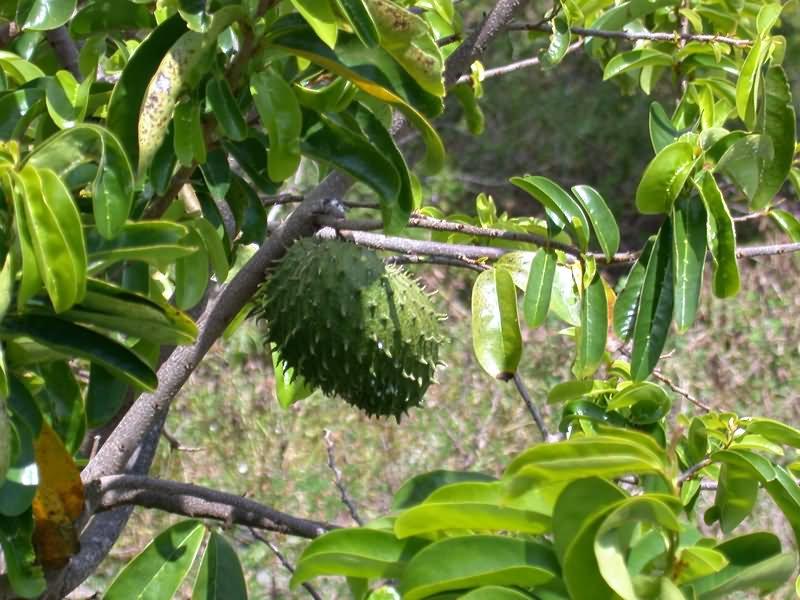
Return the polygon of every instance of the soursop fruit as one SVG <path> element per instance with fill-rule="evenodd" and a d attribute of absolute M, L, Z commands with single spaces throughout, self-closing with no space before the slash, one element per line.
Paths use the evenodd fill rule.
<path fill-rule="evenodd" d="M 398 267 L 386 265 L 376 253 L 342 241 L 324 241 L 305 239 L 293 244 L 277 268 L 261 287 L 255 298 L 255 315 L 267 320 L 266 347 L 274 343 L 287 367 L 328 395 L 337 395 L 371 415 L 384 416 L 393 415 L 398 420 L 411 407 L 419 405 L 434 376 L 441 338 L 439 323 L 441 319 L 423 289 Z"/>

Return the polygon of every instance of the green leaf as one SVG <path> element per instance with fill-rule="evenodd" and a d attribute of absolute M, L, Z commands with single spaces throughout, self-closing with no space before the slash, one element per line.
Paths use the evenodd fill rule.
<path fill-rule="evenodd" d="M 758 480 L 752 477 L 751 472 L 734 464 L 723 464 L 720 469 L 720 474 L 718 480 L 718 486 L 714 506 L 719 517 L 720 525 L 724 533 L 730 533 L 751 514 L 757 501 L 759 486 Z"/>
<path fill-rule="evenodd" d="M 389 58 L 372 49 L 366 57 L 363 53 L 364 47 L 358 48 L 340 46 L 335 54 L 322 44 L 308 31 L 299 30 L 295 27 L 286 27 L 286 33 L 277 36 L 273 43 L 277 48 L 282 48 L 295 55 L 305 58 L 354 83 L 360 90 L 394 107 L 405 115 L 421 134 L 427 149 L 424 165 L 428 170 L 434 172 L 442 168 L 444 157 L 444 150 L 441 139 L 423 115 L 414 107 L 419 105 L 425 114 L 438 114 L 442 103 L 435 97 L 422 90 L 418 84 L 399 71 Z"/>
<path fill-rule="evenodd" d="M 658 421 L 669 413 L 672 403 L 669 397 L 661 387 L 653 383 L 647 382 L 640 382 L 627 386 L 612 396 L 607 405 L 607 410 L 613 410 L 630 409 L 628 417 L 631 422 L 638 425 L 644 425 L 654 423 Z"/>
<path fill-rule="evenodd" d="M 340 575 L 371 579 L 380 578 L 396 578 L 403 572 L 406 562 L 424 546 L 427 542 L 418 538 L 399 540 L 389 532 L 365 528 L 333 530 L 314 540 L 305 549 L 298 562 L 290 583 L 293 588 L 312 578 L 323 575 Z"/>
<path fill-rule="evenodd" d="M 0 515 L 11 517 L 17 517 L 29 510 L 39 482 L 39 473 L 35 458 L 34 448 L 35 432 L 25 419 L 14 413 L 11 419 L 13 426 L 13 430 L 8 427 L 8 421 L 4 427 L 5 435 L 4 440 L 11 440 L 14 431 L 18 442 L 14 459 L 5 475 L 5 480 L 0 487 Z M 36 410 L 34 400 L 25 389 L 30 405 Z M 11 401 L 7 403 L 3 401 L 3 408 L 13 408 L 15 402 Z M 12 389 L 22 387 L 21 383 L 12 381 Z M 4 412 L 0 419 L 8 419 Z"/>
<path fill-rule="evenodd" d="M 679 137 L 680 133 L 676 129 L 661 104 L 657 102 L 653 102 L 650 106 L 649 117 L 649 128 L 651 143 L 656 154 L 657 154 L 664 148 L 672 143 Z"/>
<path fill-rule="evenodd" d="M 302 376 L 295 374 L 295 370 L 291 367 L 287 368 L 285 364 L 282 360 L 277 350 L 273 346 L 271 355 L 275 379 L 275 392 L 279 405 L 285 409 L 297 402 L 307 397 L 313 393 L 314 388 L 309 385 Z"/>
<path fill-rule="evenodd" d="M 594 397 L 606 394 L 614 391 L 614 387 L 605 381 L 599 380 L 587 380 L 573 380 L 559 383 L 552 388 L 548 394 L 548 404 L 553 404 L 560 403 L 587 397 Z"/>
<path fill-rule="evenodd" d="M 779 17 L 784 7 L 779 3 L 765 3 L 758 12 L 756 21 L 757 29 L 757 33 L 759 37 L 767 35 L 775 24 Z"/>
<path fill-rule="evenodd" d="M 633 332 L 633 346 L 631 354 L 631 375 L 634 381 L 642 381 L 648 377 L 658 362 L 667 337 L 672 319 L 674 295 L 673 290 L 673 277 L 671 261 L 672 231 L 671 223 L 667 221 L 662 225 L 650 255 L 642 285 Z"/>
<path fill-rule="evenodd" d="M 0 517 L 0 544 L 3 550 L 8 578 L 14 593 L 26 598 L 37 598 L 48 588 L 42 569 L 38 564 L 32 540 L 32 536 L 34 525 L 31 511 L 28 511 L 18 517 Z"/>
<path fill-rule="evenodd" d="M 338 6 L 351 26 L 353 30 L 364 45 L 370 48 L 378 47 L 380 41 L 380 36 L 374 21 L 364 1 L 365 0 L 337 0 Z"/>
<path fill-rule="evenodd" d="M 12 455 L 12 433 L 10 421 L 6 406 L 5 397 L 0 400 L 0 482 L 4 481 L 11 465 Z M 0 488 L 1 493 L 3 488 Z"/>
<path fill-rule="evenodd" d="M 68 190 L 59 177 L 49 169 L 36 169 L 27 164 L 17 175 L 24 195 L 22 202 L 37 266 L 45 287 L 56 311 L 62 313 L 82 298 L 85 292 L 87 271 L 87 256 L 79 214 Z"/>
<path fill-rule="evenodd" d="M 557 560 L 551 549 L 537 542 L 498 536 L 478 535 L 446 539 L 430 545 L 419 552 L 410 560 L 400 579 L 399 590 L 404 600 L 417 600 L 428 597 L 436 593 L 482 585 L 496 585 L 532 587 L 548 583 L 557 577 L 560 571 Z"/>
<path fill-rule="evenodd" d="M 491 585 L 489 586 L 483 586 L 467 593 L 463 595 L 459 596 L 460 600 L 532 600 L 533 597 L 516 588 L 504 587 Z"/>
<path fill-rule="evenodd" d="M 102 271 L 112 264 L 125 260 L 140 261 L 159 266 L 170 264 L 174 260 L 194 254 L 200 247 L 198 240 L 188 237 L 189 229 L 182 224 L 165 221 L 142 221 L 126 223 L 115 239 L 102 238 L 94 229 L 89 230 L 86 235 L 90 272 L 95 273 Z"/>
<path fill-rule="evenodd" d="M 198 575 L 193 589 L 192 600 L 245 600 L 247 596 L 247 590 L 241 565 L 235 551 L 224 537 L 212 531 L 210 534 Z"/>
<path fill-rule="evenodd" d="M 37 88 L 24 88 L 5 93 L 0 99 L 0 139 L 5 140 L 11 139 L 14 135 L 20 122 L 36 112 L 38 106 L 40 109 L 45 95 L 45 90 Z"/>
<path fill-rule="evenodd" d="M 62 129 L 68 129 L 85 118 L 89 96 L 90 88 L 94 80 L 94 76 L 88 77 L 79 84 L 71 73 L 65 70 L 60 70 L 54 76 L 47 79 L 45 83 L 47 109 L 50 116 L 58 127 Z"/>
<path fill-rule="evenodd" d="M 709 438 L 707 429 L 702 419 L 695 417 L 691 420 L 688 434 L 687 457 L 690 463 L 694 464 L 699 462 L 705 458 L 708 451 L 708 446 Z"/>
<path fill-rule="evenodd" d="M 146 6 L 132 2 L 118 2 L 118 0 L 94 0 L 83 5 L 69 22 L 69 30 L 73 37 L 84 38 L 100 33 L 109 33 L 130 30 L 151 29 L 153 22 L 153 18 Z"/>
<path fill-rule="evenodd" d="M 754 130 L 758 108 L 759 90 L 761 83 L 762 66 L 768 55 L 771 41 L 758 37 L 754 42 L 741 68 L 736 87 L 736 108 L 738 116 L 742 119 L 750 130 Z"/>
<path fill-rule="evenodd" d="M 114 376 L 111 372 L 100 365 L 93 362 L 90 367 L 88 387 L 86 393 L 85 404 L 87 427 L 95 428 L 103 425 L 112 419 L 119 411 L 123 405 L 128 388 L 128 384 L 120 378 Z"/>
<path fill-rule="evenodd" d="M 174 151 L 178 161 L 184 166 L 192 166 L 195 162 L 202 165 L 206 163 L 207 155 L 201 119 L 202 111 L 200 103 L 194 100 L 190 100 L 177 103 L 173 117 L 174 129 L 174 139 L 173 143 Z"/>
<path fill-rule="evenodd" d="M 450 484 L 462 482 L 490 482 L 495 481 L 494 477 L 482 473 L 459 471 L 436 470 L 431 472 L 415 476 L 404 483 L 394 496 L 391 507 L 393 511 L 399 511 L 420 504 L 436 490 Z"/>
<path fill-rule="evenodd" d="M 576 333 L 576 357 L 573 372 L 577 378 L 584 378 L 590 376 L 596 371 L 602 361 L 606 347 L 608 324 L 608 310 L 605 289 L 602 278 L 596 272 L 591 283 L 584 291 L 581 301 L 581 324 Z"/>
<path fill-rule="evenodd" d="M 683 188 L 696 163 L 693 144 L 683 141 L 677 141 L 663 148 L 648 165 L 643 175 L 636 192 L 636 207 L 642 214 L 660 214 L 669 213 L 675 200 Z"/>
<path fill-rule="evenodd" d="M 199 236 L 210 260 L 212 268 L 217 280 L 220 284 L 225 282 L 228 276 L 229 268 L 228 260 L 223 242 L 217 230 L 206 218 L 199 217 L 186 222 L 186 224 L 196 232 Z"/>
<path fill-rule="evenodd" d="M 157 386 L 157 379 L 153 370 L 135 354 L 123 346 L 93 331 L 55 317 L 39 316 L 21 316 L 13 317 L 7 316 L 0 324 L 0 337 L 7 339 L 19 336 L 26 336 L 51 349 L 69 356 L 73 356 L 99 363 L 119 377 L 136 386 L 151 391 Z"/>
<path fill-rule="evenodd" d="M 526 495 L 510 498 L 505 492 L 505 484 L 498 482 L 460 482 L 440 487 L 423 502 L 404 511 L 397 516 L 394 525 L 395 535 L 400 538 L 451 530 L 509 531 L 540 534 L 550 530 L 550 503 L 536 494 L 540 490 L 533 490 L 533 497 Z"/>
<path fill-rule="evenodd" d="M 673 59 L 671 55 L 651 48 L 642 48 L 628 51 L 615 55 L 605 66 L 603 74 L 603 80 L 607 80 L 633 69 L 648 67 L 670 67 L 673 63 Z"/>
<path fill-rule="evenodd" d="M 197 327 L 189 317 L 165 302 L 153 299 L 98 280 L 90 280 L 87 293 L 81 302 L 63 314 L 63 318 L 105 329 L 122 333 L 158 344 L 184 345 L 193 343 L 197 336 Z"/>
<path fill-rule="evenodd" d="M 320 39 L 328 46 L 333 49 L 336 45 L 338 30 L 335 16 L 329 0 L 291 0 L 292 4 L 308 23 Z"/>
<path fill-rule="evenodd" d="M 224 135 L 235 141 L 243 141 L 247 136 L 247 126 L 229 84 L 225 78 L 215 77 L 208 80 L 206 87 L 206 98 L 209 107 Z"/>
<path fill-rule="evenodd" d="M 301 149 L 304 154 L 314 159 L 326 162 L 333 165 L 373 188 L 387 203 L 395 202 L 401 190 L 400 176 L 391 161 L 368 142 L 362 134 L 358 133 L 329 117 L 321 117 L 321 127 L 301 142 Z"/>
<path fill-rule="evenodd" d="M 266 211 L 255 190 L 241 178 L 234 176 L 226 200 L 232 211 L 238 227 L 241 231 L 241 235 L 237 241 L 244 245 L 254 243 L 260 244 L 266 236 L 267 216 Z"/>
<path fill-rule="evenodd" d="M 727 206 L 714 178 L 708 171 L 702 171 L 697 186 L 707 211 L 707 235 L 708 245 L 712 258 L 713 270 L 712 289 L 715 295 L 721 298 L 733 296 L 738 292 L 740 285 L 740 280 L 736 255 L 736 247 L 735 228 Z"/>
<path fill-rule="evenodd" d="M 268 176 L 275 181 L 281 181 L 293 175 L 300 163 L 300 145 L 299 140 L 302 127 L 302 116 L 300 106 L 292 89 L 283 78 L 271 71 L 265 71 L 251 75 L 250 91 L 259 116 L 269 135 L 270 145 L 268 156 Z"/>
<path fill-rule="evenodd" d="M 17 4 L 15 21 L 22 30 L 52 30 L 65 24 L 76 10 L 76 0 L 20 0 Z"/>
<path fill-rule="evenodd" d="M 187 30 L 186 22 L 176 14 L 164 21 L 145 38 L 125 66 L 119 80 L 114 87 L 108 108 L 106 123 L 108 127 L 119 139 L 132 164 L 138 164 L 138 125 L 140 108 L 144 99 L 149 83 L 157 70 L 164 56 L 172 46 Z"/>
<path fill-rule="evenodd" d="M 593 188 L 587 185 L 579 185 L 571 188 L 573 193 L 588 216 L 599 245 L 605 255 L 606 259 L 610 261 L 619 248 L 620 234 L 618 226 L 613 214 L 600 194 Z"/>
<path fill-rule="evenodd" d="M 553 532 L 555 549 L 561 563 L 564 564 L 564 557 L 569 546 L 573 541 L 586 520 L 592 516 L 626 498 L 626 494 L 618 487 L 609 481 L 595 477 L 584 478 L 568 483 L 558 498 L 553 511 Z"/>
<path fill-rule="evenodd" d="M 509 182 L 535 197 L 545 208 L 548 215 L 558 228 L 569 228 L 576 243 L 582 251 L 587 251 L 590 232 L 588 219 L 579 205 L 564 189 L 554 182 L 544 177 L 527 175 L 523 177 L 512 177 Z"/>
<path fill-rule="evenodd" d="M 71 369 L 66 361 L 56 361 L 40 365 L 37 369 L 45 384 L 36 394 L 37 403 L 41 410 L 50 417 L 51 425 L 63 442 L 68 452 L 72 454 L 77 452 L 83 440 L 86 430 L 86 422 L 84 412 L 83 400 L 80 387 Z"/>
<path fill-rule="evenodd" d="M 701 546 L 689 546 L 681 549 L 677 556 L 678 567 L 680 571 L 674 583 L 681 584 L 718 572 L 729 564 L 726 556 L 717 550 Z"/>
<path fill-rule="evenodd" d="M 519 480 L 519 487 L 538 482 L 571 480 L 586 477 L 615 477 L 628 474 L 663 473 L 664 467 L 662 457 L 642 442 L 609 435 L 598 435 L 589 437 L 574 437 L 569 440 L 550 444 L 540 444 L 532 447 L 517 456 L 506 469 L 505 477 L 512 477 Z M 645 437 L 643 433 L 638 436 Z"/>
<path fill-rule="evenodd" d="M 199 550 L 205 534 L 205 527 L 199 521 L 190 520 L 180 522 L 159 534 L 146 548 L 122 569 L 103 596 L 109 600 L 123 599 L 172 598 L 189 571 Z"/>
<path fill-rule="evenodd" d="M 648 15 L 665 6 L 674 6 L 679 3 L 674 0 L 630 0 L 621 3 L 606 11 L 591 24 L 591 28 L 611 31 L 622 30 L 624 26 L 641 17 Z M 588 52 L 593 56 L 600 54 L 605 40 L 590 37 L 587 41 Z"/>
<path fill-rule="evenodd" d="M 404 157 L 392 136 L 377 116 L 362 106 L 356 114 L 356 120 L 372 145 L 386 158 L 392 163 L 400 178 L 400 190 L 396 202 L 388 202 L 382 198 L 381 204 L 384 232 L 388 234 L 398 234 L 407 226 L 409 217 L 415 206 L 414 193 L 410 173 Z"/>
<path fill-rule="evenodd" d="M 757 434 L 762 436 L 775 443 L 800 448 L 800 430 L 779 421 L 771 419 L 758 417 L 750 419 L 746 426 L 746 430 L 748 434 Z"/>
<path fill-rule="evenodd" d="M 702 600 L 712 600 L 718 598 L 730 598 L 734 592 L 747 590 L 755 588 L 760 594 L 765 594 L 785 584 L 795 569 L 797 560 L 795 552 L 780 554 L 780 541 L 771 533 L 759 532 L 744 535 L 727 540 L 717 545 L 715 549 L 725 555 L 729 562 L 728 566 L 714 574 L 695 581 L 691 585 L 697 597 Z"/>
<path fill-rule="evenodd" d="M 198 248 L 195 252 L 187 256 L 175 260 L 175 305 L 182 310 L 188 310 L 195 306 L 202 300 L 209 282 L 209 256 L 202 238 L 193 227 L 189 232 L 186 241 Z"/>
<path fill-rule="evenodd" d="M 800 242 L 800 221 L 790 212 L 780 209 L 772 209 L 769 213 L 770 216 L 789 237 L 792 242 Z"/>
<path fill-rule="evenodd" d="M 795 153 L 796 129 L 796 119 L 791 90 L 784 70 L 779 66 L 774 66 L 767 71 L 764 83 L 764 106 L 758 117 L 758 129 L 762 134 L 762 138 L 771 140 L 771 153 L 761 152 L 770 156 L 760 167 L 759 185 L 755 194 L 751 199 L 750 207 L 754 210 L 760 210 L 769 205 L 780 190 L 790 171 Z"/>
<path fill-rule="evenodd" d="M 549 310 L 556 267 L 556 256 L 554 251 L 546 248 L 541 248 L 534 255 L 531 265 L 523 302 L 523 313 L 526 323 L 532 327 L 537 327 L 544 323 Z"/>
<path fill-rule="evenodd" d="M 706 254 L 707 236 L 706 210 L 698 199 L 681 198 L 674 206 L 672 216 L 673 230 L 672 261 L 674 272 L 674 315 L 678 332 L 682 333 L 688 330 L 694 322 L 698 307 Z"/>
<path fill-rule="evenodd" d="M 550 20 L 551 29 L 550 42 L 548 47 L 542 56 L 542 64 L 545 68 L 554 66 L 560 63 L 566 55 L 570 43 L 571 35 L 568 18 L 563 11 Z"/>
<path fill-rule="evenodd" d="M 521 357 L 522 343 L 517 311 L 516 290 L 510 274 L 503 269 L 491 269 L 481 273 L 476 280 L 472 292 L 472 327 L 473 347 L 479 363 L 488 374 L 502 381 L 507 381 L 514 377 Z"/>
<path fill-rule="evenodd" d="M 85 123 L 56 134 L 35 149 L 27 159 L 27 163 L 39 169 L 50 169 L 61 179 L 66 181 L 78 168 L 91 162 L 97 165 L 91 190 L 93 211 L 96 229 L 103 237 L 111 238 L 118 234 L 127 220 L 133 200 L 133 172 L 124 150 L 118 139 L 106 129 L 97 125 Z"/>
<path fill-rule="evenodd" d="M 653 238 L 649 238 L 646 243 L 641 253 L 628 274 L 624 288 L 617 297 L 614 307 L 614 330 L 621 339 L 628 340 L 633 333 L 637 313 L 643 284 L 645 279 L 647 265 L 649 260 L 654 242 Z"/>
<path fill-rule="evenodd" d="M 621 532 L 633 523 L 647 524 L 671 532 L 679 531 L 680 525 L 674 513 L 674 508 L 651 496 L 646 495 L 626 499 L 608 513 L 597 531 L 594 542 L 594 553 L 600 573 L 608 585 L 625 600 L 638 600 L 633 581 L 627 567 L 626 559 L 630 544 L 630 537 Z"/>

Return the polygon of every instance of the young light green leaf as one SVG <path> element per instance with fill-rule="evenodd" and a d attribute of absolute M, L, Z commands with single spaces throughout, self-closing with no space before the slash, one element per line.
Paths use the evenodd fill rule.
<path fill-rule="evenodd" d="M 24 195 L 23 205 L 38 269 L 56 312 L 64 312 L 82 298 L 86 288 L 87 266 L 87 255 L 79 213 L 68 190 L 57 174 L 48 169 L 36 169 L 28 164 L 19 172 L 18 176 Z"/>
<path fill-rule="evenodd" d="M 270 142 L 268 157 L 268 176 L 275 181 L 282 181 L 295 173 L 300 161 L 300 149 L 299 140 L 302 127 L 302 116 L 299 103 L 289 84 L 281 77 L 271 71 L 264 71 L 251 75 L 250 92 L 262 123 L 267 130 Z"/>
<path fill-rule="evenodd" d="M 773 419 L 758 417 L 756 418 L 751 418 L 747 424 L 746 429 L 748 433 L 760 435 L 775 443 L 800 448 L 800 430 L 782 422 Z"/>
<path fill-rule="evenodd" d="M 700 174 L 697 186 L 706 208 L 707 216 L 707 240 L 713 263 L 713 272 L 712 289 L 715 295 L 721 298 L 733 296 L 738 292 L 740 285 L 740 280 L 736 254 L 735 228 L 727 206 L 714 177 L 709 172 L 705 171 Z"/>
<path fill-rule="evenodd" d="M 45 84 L 46 96 L 46 105 L 50 116 L 58 127 L 62 129 L 68 129 L 85 118 L 89 96 L 90 88 L 94 80 L 94 76 L 87 77 L 83 82 L 79 83 L 69 71 L 61 70 L 52 77 L 47 79 Z"/>
<path fill-rule="evenodd" d="M 531 265 L 523 302 L 523 313 L 526 323 L 532 327 L 538 327 L 545 321 L 549 308 L 556 267 L 556 256 L 554 251 L 546 248 L 541 248 L 534 255 Z"/>
<path fill-rule="evenodd" d="M 184 166 L 191 166 L 195 163 L 204 165 L 207 157 L 201 117 L 202 110 L 199 102 L 191 100 L 181 102 L 176 105 L 173 119 L 174 127 L 174 150 L 178 161 Z"/>
<path fill-rule="evenodd" d="M 321 40 L 332 49 L 336 46 L 338 28 L 335 15 L 332 8 L 329 0 L 291 0 L 292 5 L 299 12 Z"/>
<path fill-rule="evenodd" d="M 681 549 L 676 559 L 681 566 L 680 573 L 674 583 L 683 584 L 718 572 L 729 564 L 726 556 L 718 550 L 701 546 L 688 546 Z"/>
<path fill-rule="evenodd" d="M 542 56 L 542 64 L 544 68 L 552 67 L 560 63 L 566 55 L 569 47 L 571 36 L 569 21 L 563 10 L 551 20 L 551 27 L 550 44 Z"/>
<path fill-rule="evenodd" d="M 286 367 L 277 350 L 273 346 L 271 355 L 275 378 L 275 392 L 279 405 L 285 409 L 297 402 L 307 397 L 313 393 L 314 388 L 309 386 L 302 376 L 295 374 L 294 369 Z"/>
<path fill-rule="evenodd" d="M 88 255 L 91 274 L 98 272 L 117 262 L 125 260 L 141 261 L 158 266 L 166 266 L 176 259 L 188 256 L 197 251 L 200 246 L 192 244 L 197 241 L 188 238 L 189 229 L 182 224 L 165 221 L 140 221 L 125 224 L 120 233 L 113 239 L 102 238 L 93 228 L 86 233 Z"/>
<path fill-rule="evenodd" d="M 247 591 L 241 564 L 235 551 L 222 535 L 211 531 L 197 578 L 193 589 L 192 600 L 247 600 Z"/>
<path fill-rule="evenodd" d="M 768 55 L 770 46 L 769 40 L 759 37 L 754 42 L 741 68 L 736 87 L 736 108 L 738 116 L 742 119 L 750 130 L 754 129 L 758 110 L 759 92 L 761 80 L 762 66 Z"/>
<path fill-rule="evenodd" d="M 459 596 L 460 600 L 532 600 L 533 597 L 517 588 L 504 587 L 491 585 L 478 588 L 463 595 Z"/>
<path fill-rule="evenodd" d="M 633 332 L 633 346 L 631 356 L 631 375 L 634 381 L 642 381 L 648 377 L 658 362 L 667 337 L 672 319 L 674 298 L 673 289 L 673 275 L 671 262 L 672 230 L 671 223 L 668 219 L 662 226 L 650 255 L 642 285 Z"/>
<path fill-rule="evenodd" d="M 186 222 L 188 226 L 196 231 L 204 246 L 211 263 L 212 268 L 218 282 L 223 283 L 227 280 L 229 269 L 228 259 L 225 250 L 222 239 L 216 229 L 206 218 L 199 217 Z"/>
<path fill-rule="evenodd" d="M 674 205 L 672 214 L 673 232 L 672 257 L 674 284 L 674 315 L 677 329 L 680 334 L 687 331 L 693 323 L 698 309 L 707 245 L 707 234 L 706 211 L 700 199 L 683 197 Z"/>
<path fill-rule="evenodd" d="M 516 586 L 527 588 L 547 583 L 553 580 L 559 572 L 559 566 L 551 549 L 541 543 L 502 536 L 476 535 L 445 539 L 430 545 L 418 552 L 409 562 L 400 579 L 399 590 L 405 600 L 418 600 L 429 597 L 437 593 L 489 584 Z"/>
<path fill-rule="evenodd" d="M 473 345 L 476 356 L 483 369 L 492 376 L 503 381 L 507 381 L 514 377 L 521 357 L 522 343 L 517 312 L 516 290 L 510 274 L 503 269 L 490 269 L 481 273 L 476 280 L 472 292 L 472 329 Z"/>
<path fill-rule="evenodd" d="M 16 23 L 22 30 L 36 30 L 43 31 L 55 29 L 67 22 L 74 12 L 77 4 L 76 0 L 22 0 L 16 3 Z"/>
<path fill-rule="evenodd" d="M 573 193 L 588 216 L 599 245 L 608 261 L 619 249 L 620 235 L 618 226 L 613 214 L 600 194 L 593 188 L 587 185 L 579 185 L 571 188 Z"/>
<path fill-rule="evenodd" d="M 576 333 L 576 355 L 573 372 L 576 377 L 583 378 L 590 376 L 596 371 L 602 361 L 606 347 L 608 324 L 608 309 L 605 288 L 603 281 L 599 274 L 595 273 L 590 285 L 585 289 L 581 299 L 581 324 Z"/>
<path fill-rule="evenodd" d="M 200 548 L 206 530 L 202 523 L 192 520 L 180 522 L 159 534 L 144 550 L 122 569 L 104 595 L 108 600 L 153 599 L 165 599 L 172 598 L 189 571 Z"/>
<path fill-rule="evenodd" d="M 753 512 L 758 495 L 759 485 L 758 479 L 752 477 L 750 472 L 734 464 L 723 464 L 720 469 L 718 485 L 714 506 L 719 517 L 720 525 L 724 533 L 730 533 Z"/>
<path fill-rule="evenodd" d="M 673 203 L 683 188 L 696 163 L 693 144 L 683 141 L 677 141 L 663 148 L 648 165 L 643 175 L 636 192 L 636 205 L 639 211 L 645 214 L 658 214 L 669 213 Z"/>

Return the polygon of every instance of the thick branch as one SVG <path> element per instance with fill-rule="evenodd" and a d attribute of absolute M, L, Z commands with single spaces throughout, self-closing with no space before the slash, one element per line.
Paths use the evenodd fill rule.
<path fill-rule="evenodd" d="M 621 39 L 631 41 L 650 41 L 669 42 L 692 41 L 704 43 L 722 43 L 737 47 L 747 47 L 753 44 L 753 40 L 725 36 L 704 34 L 694 34 L 687 32 L 676 31 L 672 32 L 642 32 L 612 31 L 578 27 L 571 27 L 570 31 L 576 35 L 609 39 Z M 513 23 L 508 26 L 506 30 L 551 32 L 551 26 L 547 23 Z"/>
<path fill-rule="evenodd" d="M 65 26 L 62 26 L 46 32 L 46 36 L 48 41 L 62 65 L 74 76 L 76 80 L 80 81 L 82 77 L 79 66 L 79 51 L 74 41 Z"/>
<path fill-rule="evenodd" d="M 114 475 L 95 480 L 86 487 L 87 500 L 93 512 L 110 510 L 122 506 L 139 506 L 156 509 L 192 518 L 206 518 L 311 539 L 337 527 L 332 524 L 296 517 L 244 497 L 196 485 L 132 475 Z"/>

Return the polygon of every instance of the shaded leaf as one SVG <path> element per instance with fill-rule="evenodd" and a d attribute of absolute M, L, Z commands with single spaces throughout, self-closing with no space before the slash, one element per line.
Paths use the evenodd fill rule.
<path fill-rule="evenodd" d="M 491 269 L 481 273 L 476 280 L 472 292 L 472 327 L 473 347 L 478 361 L 486 372 L 492 376 L 503 381 L 507 381 L 513 378 L 521 357 L 522 343 L 517 312 L 516 290 L 510 274 L 502 269 Z"/>

